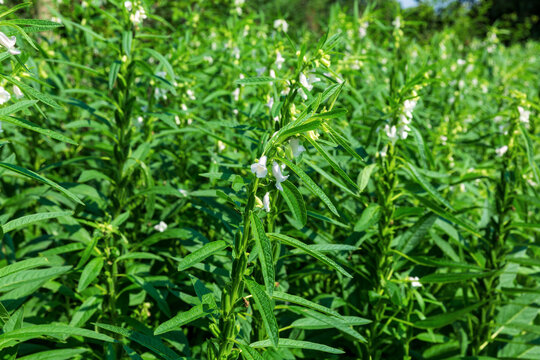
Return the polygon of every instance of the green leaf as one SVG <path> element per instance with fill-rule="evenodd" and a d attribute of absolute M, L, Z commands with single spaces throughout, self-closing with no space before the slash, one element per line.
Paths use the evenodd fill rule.
<path fill-rule="evenodd" d="M 82 272 L 78 285 L 77 290 L 79 293 L 85 290 L 92 281 L 96 279 L 99 275 L 101 271 L 104 264 L 104 261 L 102 257 L 97 257 L 90 261 L 85 267 Z"/>
<path fill-rule="evenodd" d="M 340 176 L 349 184 L 356 190 L 359 190 L 358 186 L 341 168 L 329 153 L 316 142 L 309 137 L 305 137 L 308 141 L 317 151 Z"/>
<path fill-rule="evenodd" d="M 437 201 L 445 206 L 452 211 L 454 210 L 450 203 L 440 195 L 436 189 L 428 182 L 418 170 L 415 166 L 407 162 L 404 167 L 415 181 L 432 197 Z"/>
<path fill-rule="evenodd" d="M 340 273 L 345 276 L 352 278 L 352 276 L 339 265 L 334 261 L 322 253 L 311 248 L 309 246 L 298 240 L 282 234 L 271 233 L 267 235 L 287 245 L 292 246 L 303 251 L 303 252 L 308 254 L 319 260 L 328 266 L 332 268 Z"/>
<path fill-rule="evenodd" d="M 277 348 L 279 344 L 279 334 L 277 322 L 273 312 L 273 305 L 271 300 L 267 293 L 263 290 L 262 286 L 251 280 L 245 279 L 247 286 L 257 305 L 267 332 L 269 338 L 269 342 L 272 346 Z"/>
<path fill-rule="evenodd" d="M 18 360 L 67 360 L 74 359 L 78 355 L 82 354 L 90 350 L 81 348 L 81 349 L 74 348 L 76 349 L 64 349 L 44 351 L 29 355 L 18 358 Z"/>
<path fill-rule="evenodd" d="M 92 296 L 87 298 L 74 313 L 69 324 L 71 326 L 80 327 L 85 325 L 87 321 L 91 318 L 96 311 L 98 311 L 103 301 L 103 297 L 97 296 Z"/>
<path fill-rule="evenodd" d="M 4 292 L 15 289 L 23 285 L 31 282 L 40 281 L 46 281 L 61 275 L 67 272 L 71 269 L 71 266 L 61 266 L 44 269 L 32 270 L 26 270 L 17 272 L 0 278 L 0 292 Z"/>
<path fill-rule="evenodd" d="M 534 159 L 535 152 L 534 147 L 527 130 L 523 125 L 524 124 L 520 124 L 520 130 L 522 135 L 525 140 L 524 144 L 525 146 L 528 161 L 531 168 L 535 177 L 535 181 L 540 184 L 540 172 L 536 163 Z"/>
<path fill-rule="evenodd" d="M 109 336 L 85 329 L 77 328 L 66 325 L 51 325 L 29 325 L 0 335 L 0 349 L 15 345 L 15 344 L 37 338 L 48 336 L 59 338 L 73 336 L 80 336 L 108 342 L 113 342 L 114 340 Z"/>
<path fill-rule="evenodd" d="M 444 283 L 461 282 L 493 275 L 494 272 L 461 272 L 459 273 L 448 273 L 440 274 L 438 273 L 425 276 L 420 279 L 420 283 Z"/>
<path fill-rule="evenodd" d="M 0 167 L 4 168 L 24 176 L 28 177 L 37 181 L 45 184 L 61 192 L 69 198 L 74 201 L 84 206 L 84 203 L 75 195 L 59 185 L 48 179 L 34 172 L 27 169 L 21 167 L 17 165 L 0 162 Z"/>
<path fill-rule="evenodd" d="M 246 78 L 237 80 L 233 83 L 236 85 L 252 85 L 263 84 L 271 82 L 283 80 L 270 77 L 252 77 L 250 78 Z"/>
<path fill-rule="evenodd" d="M 44 257 L 40 257 L 36 258 L 30 259 L 20 261 L 0 268 L 0 278 L 4 277 L 17 272 L 33 268 L 38 267 L 51 265 L 48 259 Z"/>
<path fill-rule="evenodd" d="M 182 259 L 179 263 L 178 267 L 178 271 L 183 271 L 187 269 L 196 264 L 201 262 L 210 256 L 226 248 L 228 245 L 225 241 L 221 240 L 217 240 L 206 244 L 201 248 L 188 255 Z"/>
<path fill-rule="evenodd" d="M 364 231 L 376 223 L 379 219 L 381 215 L 381 208 L 377 203 L 372 203 L 366 208 L 362 211 L 359 221 L 355 224 L 354 231 L 356 232 L 360 232 Z"/>
<path fill-rule="evenodd" d="M 128 275 L 128 278 L 135 284 L 140 287 L 156 301 L 160 310 L 167 316 L 170 317 L 171 315 L 170 309 L 163 294 L 156 289 L 154 287 L 151 283 L 142 278 L 135 275 Z"/>
<path fill-rule="evenodd" d="M 279 348 L 291 348 L 311 350 L 325 352 L 333 354 L 345 354 L 342 350 L 331 347 L 326 345 L 305 341 L 296 340 L 283 338 L 279 338 Z M 249 346 L 255 348 L 265 348 L 271 346 L 270 340 L 262 340 L 250 344 Z"/>
<path fill-rule="evenodd" d="M 414 323 L 415 327 L 427 329 L 432 328 L 439 328 L 453 323 L 470 312 L 474 310 L 483 305 L 486 301 L 484 300 L 472 305 L 453 312 L 447 312 L 437 315 L 429 317 L 423 320 L 420 320 Z"/>
<path fill-rule="evenodd" d="M 24 93 L 40 101 L 45 104 L 50 106 L 56 109 L 61 109 L 63 108 L 59 105 L 48 95 L 39 91 L 32 87 L 12 77 L 8 76 L 2 75 L 6 80 L 13 84 L 18 86 Z"/>
<path fill-rule="evenodd" d="M 10 116 L 18 111 L 25 109 L 39 102 L 36 100 L 19 100 L 14 104 L 1 108 L 0 109 L 0 115 L 3 116 Z"/>
<path fill-rule="evenodd" d="M 305 204 L 302 196 L 296 187 L 289 181 L 282 182 L 283 191 L 281 193 L 293 215 L 294 218 L 299 225 L 300 228 L 306 225 L 307 219 L 307 213 Z"/>
<path fill-rule="evenodd" d="M 263 277 L 267 292 L 271 297 L 275 286 L 275 273 L 272 254 L 272 247 L 270 241 L 267 237 L 262 223 L 255 213 L 251 212 L 250 217 L 252 230 L 258 251 L 259 260 L 260 260 Z"/>
<path fill-rule="evenodd" d="M 279 159 L 284 163 L 304 182 L 306 186 L 312 193 L 320 198 L 323 202 L 335 215 L 339 217 L 339 214 L 337 210 L 334 205 L 328 197 L 318 185 L 300 168 L 285 158 Z"/>
<path fill-rule="evenodd" d="M 150 48 L 144 48 L 143 50 L 159 60 L 163 65 L 166 69 L 168 74 L 172 79 L 176 78 L 176 76 L 174 70 L 172 66 L 166 58 L 158 52 Z"/>
<path fill-rule="evenodd" d="M 313 330 L 318 330 L 331 328 L 334 327 L 322 321 L 312 318 L 301 318 L 294 321 L 290 326 L 295 328 Z M 344 316 L 339 318 L 345 326 L 358 326 L 365 325 L 371 323 L 371 320 L 365 319 L 360 317 L 350 316 Z"/>
<path fill-rule="evenodd" d="M 376 166 L 376 164 L 370 164 L 363 168 L 358 178 L 358 188 L 359 192 L 362 192 L 367 186 L 372 173 Z"/>
<path fill-rule="evenodd" d="M 27 225 L 39 222 L 46 220 L 60 217 L 65 216 L 69 216 L 73 214 L 71 211 L 63 211 L 59 212 L 51 212 L 41 213 L 30 215 L 24 216 L 10 221 L 2 226 L 4 233 L 6 233 L 26 226 Z"/>
<path fill-rule="evenodd" d="M 29 121 L 24 119 L 4 116 L 0 116 L 0 121 L 10 123 L 17 126 L 28 129 L 33 131 L 47 136 L 57 140 L 75 145 L 79 145 L 76 142 L 63 135 L 52 130 L 41 127 Z"/>
<path fill-rule="evenodd" d="M 202 304 L 190 308 L 190 310 L 183 312 L 179 313 L 171 319 L 159 325 L 154 332 L 154 335 L 158 335 L 178 329 L 183 326 L 192 322 L 210 313 L 205 310 Z"/>
<path fill-rule="evenodd" d="M 240 349 L 241 350 L 241 354 L 244 360 L 264 360 L 263 356 L 256 350 L 251 346 L 253 345 L 246 345 L 239 343 L 237 343 L 237 345 Z M 269 343 L 268 347 L 269 345 L 270 347 L 270 341 Z"/>
<path fill-rule="evenodd" d="M 179 356 L 179 355 L 164 345 L 158 337 L 147 335 L 145 335 L 135 331 L 122 328 L 111 325 L 101 323 L 97 323 L 96 326 L 123 336 L 147 348 L 162 357 L 166 360 L 187 360 L 187 358 Z"/>
<path fill-rule="evenodd" d="M 346 334 L 351 336 L 357 340 L 364 343 L 366 342 L 366 339 L 355 330 L 347 325 L 344 320 L 339 318 L 327 316 L 319 313 L 312 310 L 299 308 L 298 313 L 306 315 L 314 319 L 333 327 Z"/>
<path fill-rule="evenodd" d="M 338 312 L 334 310 L 310 301 L 298 296 L 292 295 L 282 292 L 274 291 L 272 297 L 277 300 L 288 302 L 307 307 L 320 312 L 340 318 L 342 317 Z"/>

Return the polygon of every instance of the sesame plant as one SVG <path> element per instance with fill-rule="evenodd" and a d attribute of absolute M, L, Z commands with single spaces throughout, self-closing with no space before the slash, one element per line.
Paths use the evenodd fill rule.
<path fill-rule="evenodd" d="M 0 239 L 0 359 L 150 359 L 268 360 L 289 359 L 540 359 L 539 312 L 538 183 L 539 42 L 531 39 L 513 43 L 512 30 L 478 21 L 474 11 L 457 3 L 433 14 L 438 27 L 428 27 L 428 11 L 404 10 L 395 2 L 352 2 L 172 1 L 62 0 L 0 5 Z"/>

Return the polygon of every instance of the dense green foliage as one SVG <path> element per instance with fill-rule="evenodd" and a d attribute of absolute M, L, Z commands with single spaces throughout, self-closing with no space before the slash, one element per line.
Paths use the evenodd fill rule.
<path fill-rule="evenodd" d="M 256 359 L 540 359 L 540 327 L 539 170 L 537 164 L 540 67 L 540 44 L 532 41 L 505 47 L 500 41 L 506 29 L 490 28 L 487 37 L 462 39 L 471 22 L 464 18 L 427 36 L 418 18 L 401 14 L 397 7 L 326 7 L 324 18 L 307 12 L 305 25 L 267 16 L 275 13 L 241 1 L 84 1 L 80 4 L 65 0 L 50 8 L 54 21 L 21 19 L 29 4 L 0 9 L 0 104 L 0 240 L 0 359 Z"/>

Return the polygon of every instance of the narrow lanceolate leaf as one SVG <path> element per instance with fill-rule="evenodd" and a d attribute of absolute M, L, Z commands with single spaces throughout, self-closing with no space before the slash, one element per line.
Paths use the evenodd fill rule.
<path fill-rule="evenodd" d="M 258 254 L 261 265 L 261 268 L 266 289 L 269 295 L 272 295 L 275 284 L 275 273 L 272 254 L 272 247 L 270 241 L 266 235 L 263 225 L 259 218 L 253 213 L 251 213 L 251 222 L 252 230 L 258 250 Z"/>
<path fill-rule="evenodd" d="M 272 296 L 274 299 L 292 303 L 316 310 L 329 315 L 335 316 L 341 319 L 341 315 L 336 311 L 332 309 L 326 307 L 305 299 L 301 297 L 285 293 L 284 292 L 274 291 Z"/>
<path fill-rule="evenodd" d="M 240 349 L 241 350 L 241 354 L 244 360 L 264 360 L 263 356 L 256 350 L 251 346 L 253 345 L 246 345 L 239 343 L 237 345 Z M 270 341 L 268 345 L 269 347 L 270 345 Z"/>
<path fill-rule="evenodd" d="M 237 80 L 233 83 L 236 85 L 250 85 L 265 84 L 265 83 L 277 81 L 282 80 L 270 77 L 249 77 L 251 78 L 246 78 Z"/>
<path fill-rule="evenodd" d="M 527 157 L 530 166 L 532 170 L 535 177 L 535 182 L 539 183 L 540 181 L 540 171 L 534 159 L 535 153 L 534 147 L 530 137 L 527 130 L 523 124 L 520 124 L 520 130 L 522 135 L 525 140 L 524 144 L 526 149 Z"/>
<path fill-rule="evenodd" d="M 153 336 L 142 334 L 138 332 L 131 330 L 107 324 L 97 323 L 96 326 L 118 334 L 135 342 L 152 351 L 161 357 L 166 360 L 186 360 L 188 358 L 182 357 L 166 346 L 161 342 L 160 338 Z"/>
<path fill-rule="evenodd" d="M 353 231 L 360 232 L 364 231 L 373 225 L 379 220 L 381 213 L 381 209 L 379 205 L 375 203 L 372 203 L 366 208 L 362 211 L 360 218 L 356 224 Z"/>
<path fill-rule="evenodd" d="M 428 182 L 418 170 L 415 166 L 410 163 L 406 163 L 404 168 L 408 171 L 411 176 L 430 196 L 450 210 L 454 212 L 454 210 L 450 203 L 440 195 L 436 189 Z"/>
<path fill-rule="evenodd" d="M 282 194 L 288 206 L 292 213 L 294 218 L 302 227 L 306 225 L 307 219 L 307 213 L 305 204 L 302 196 L 296 187 L 289 181 L 282 182 L 283 189 Z"/>
<path fill-rule="evenodd" d="M 376 164 L 371 164 L 363 168 L 358 178 L 358 186 L 359 192 L 362 192 L 367 186 L 372 173 L 376 166 Z"/>
<path fill-rule="evenodd" d="M 333 354 L 343 354 L 343 351 L 326 345 L 305 341 L 293 340 L 294 339 L 279 338 L 279 348 L 291 348 L 312 350 L 330 353 Z M 265 348 L 271 346 L 270 340 L 264 340 L 262 341 L 258 341 L 250 344 L 250 347 L 257 348 Z"/>
<path fill-rule="evenodd" d="M 0 121 L 10 123 L 17 126 L 28 129 L 33 131 L 50 137 L 57 140 L 75 145 L 79 145 L 76 142 L 65 136 L 59 133 L 49 129 L 44 128 L 29 121 L 21 118 L 10 117 L 6 116 L 0 116 Z"/>
<path fill-rule="evenodd" d="M 25 109 L 37 103 L 39 101 L 35 100 L 20 100 L 14 104 L 1 108 L 0 109 L 0 114 L 3 118 L 4 117 L 10 116 L 17 112 Z"/>
<path fill-rule="evenodd" d="M 454 322 L 470 312 L 483 305 L 487 301 L 482 301 L 467 307 L 461 309 L 456 311 L 443 313 L 439 315 L 432 316 L 414 323 L 415 327 L 428 329 L 429 328 L 437 328 L 445 326 L 450 324 Z"/>
<path fill-rule="evenodd" d="M 292 246 L 303 251 L 305 253 L 310 255 L 319 260 L 328 266 L 334 269 L 343 275 L 352 278 L 350 274 L 334 261 L 322 253 L 311 248 L 309 246 L 298 240 L 282 234 L 271 233 L 267 235 L 287 245 Z"/>
<path fill-rule="evenodd" d="M 255 300 L 264 323 L 269 339 L 269 343 L 274 347 L 278 347 L 279 341 L 279 336 L 278 325 L 275 317 L 273 311 L 273 305 L 271 299 L 261 286 L 252 280 L 246 279 L 246 283 L 249 291 Z"/>
<path fill-rule="evenodd" d="M 81 349 L 74 348 L 76 349 L 64 349 L 44 351 L 29 355 L 17 358 L 20 360 L 69 360 L 75 358 L 76 356 L 89 351 L 89 349 L 79 348 Z"/>
<path fill-rule="evenodd" d="M 313 140 L 309 137 L 305 137 L 310 143 L 317 151 L 340 176 L 350 185 L 356 190 L 360 190 L 357 185 L 341 168 L 330 154 L 321 146 L 317 142 Z"/>
<path fill-rule="evenodd" d="M 307 187 L 315 196 L 319 197 L 332 213 L 339 217 L 339 214 L 336 208 L 332 202 L 329 198 L 319 186 L 299 167 L 288 160 L 284 158 L 279 159 L 284 163 L 304 182 Z"/>
<path fill-rule="evenodd" d="M 202 304 L 190 308 L 190 310 L 177 314 L 176 316 L 158 326 L 154 332 L 154 335 L 159 335 L 171 331 L 176 330 L 183 326 L 192 322 L 204 316 L 209 313 L 204 308 Z"/>
<path fill-rule="evenodd" d="M 19 174 L 30 178 L 45 184 L 61 192 L 69 198 L 74 201 L 82 205 L 85 205 L 78 197 L 64 188 L 52 181 L 34 172 L 27 169 L 21 167 L 17 165 L 0 162 L 0 167 L 4 168 Z"/>
<path fill-rule="evenodd" d="M 210 256 L 224 249 L 228 246 L 226 242 L 222 240 L 218 240 L 206 244 L 201 248 L 188 255 L 181 260 L 178 266 L 178 271 L 182 271 L 187 269 L 194 265 L 199 263 Z"/>
<path fill-rule="evenodd" d="M 67 336 L 80 336 L 108 342 L 112 342 L 114 341 L 111 337 L 90 330 L 73 327 L 66 325 L 32 325 L 28 326 L 25 326 L 19 329 L 13 330 L 0 335 L 0 349 L 17 344 L 18 343 L 41 337 L 48 336 L 60 337 Z"/>
<path fill-rule="evenodd" d="M 63 211 L 61 212 L 52 212 L 40 213 L 21 217 L 10 221 L 2 226 L 4 233 L 18 229 L 37 222 L 41 222 L 41 221 L 60 217 L 72 215 L 72 212 L 68 211 Z"/>
<path fill-rule="evenodd" d="M 48 95 L 39 91 L 32 87 L 12 77 L 8 76 L 3 76 L 6 80 L 19 87 L 25 94 L 29 95 L 45 104 L 57 109 L 61 109 L 61 106 L 59 105 Z"/>
<path fill-rule="evenodd" d="M 458 272 L 454 273 L 432 274 L 422 277 L 420 280 L 421 283 L 445 283 L 460 282 L 488 276 L 493 274 L 495 272 Z"/>
<path fill-rule="evenodd" d="M 71 266 L 60 266 L 56 267 L 44 269 L 26 270 L 17 272 L 0 278 L 0 292 L 4 292 L 19 288 L 23 285 L 33 282 L 44 281 L 52 279 L 65 273 L 71 269 Z"/>
<path fill-rule="evenodd" d="M 355 330 L 347 325 L 346 324 L 343 319 L 338 318 L 324 315 L 309 309 L 300 309 L 299 313 L 306 315 L 316 320 L 318 320 L 337 329 L 342 332 L 351 336 L 357 340 L 361 342 L 366 342 L 366 339 Z"/>
<path fill-rule="evenodd" d="M 79 281 L 77 290 L 79 293 L 85 290 L 92 281 L 98 277 L 102 269 L 104 262 L 103 258 L 99 257 L 95 258 L 87 264 L 83 270 Z"/>
<path fill-rule="evenodd" d="M 40 257 L 38 258 L 28 259 L 17 262 L 4 267 L 0 268 L 0 278 L 17 272 L 34 268 L 44 266 L 51 265 L 48 259 L 44 257 Z"/>

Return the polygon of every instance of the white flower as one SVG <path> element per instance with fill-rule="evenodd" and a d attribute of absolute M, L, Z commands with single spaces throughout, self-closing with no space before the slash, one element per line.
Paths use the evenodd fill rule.
<path fill-rule="evenodd" d="M 276 116 L 272 119 L 276 122 L 279 122 L 279 116 Z"/>
<path fill-rule="evenodd" d="M 14 36 L 9 37 L 2 32 L 0 30 L 0 45 L 6 48 L 11 54 L 16 55 L 20 54 L 21 52 L 15 48 L 16 41 L 16 37 Z"/>
<path fill-rule="evenodd" d="M 520 121 L 524 123 L 529 123 L 530 111 L 523 108 L 524 107 L 518 106 L 519 115 L 520 117 Z"/>
<path fill-rule="evenodd" d="M 379 156 L 383 158 L 387 156 L 387 152 L 388 148 L 386 145 L 378 154 Z"/>
<path fill-rule="evenodd" d="M 298 94 L 305 100 L 307 100 L 308 97 L 307 96 L 302 88 L 301 87 L 298 91 Z"/>
<path fill-rule="evenodd" d="M 187 190 L 179 188 L 178 190 L 182 196 L 183 195 L 185 197 L 189 196 L 188 195 L 188 194 Z"/>
<path fill-rule="evenodd" d="M 226 146 L 221 140 L 218 140 L 217 147 L 218 145 L 218 151 L 221 152 L 224 150 L 225 150 Z"/>
<path fill-rule="evenodd" d="M 236 48 L 233 48 L 232 53 L 233 57 L 238 60 L 240 59 L 240 49 L 238 47 L 234 47 Z"/>
<path fill-rule="evenodd" d="M 130 16 L 130 20 L 134 25 L 138 25 L 142 23 L 144 19 L 148 18 L 147 17 L 146 13 L 143 7 L 139 5 L 138 9 L 133 13 Z"/>
<path fill-rule="evenodd" d="M 188 111 L 188 109 L 186 105 L 185 104 L 181 104 L 181 109 L 184 111 Z"/>
<path fill-rule="evenodd" d="M 285 61 L 285 59 L 284 59 L 279 51 L 277 51 L 276 55 L 276 59 L 275 64 L 278 70 L 282 68 L 282 65 Z"/>
<path fill-rule="evenodd" d="M 240 92 L 240 88 L 236 88 L 233 92 L 233 96 L 235 101 L 239 101 Z"/>
<path fill-rule="evenodd" d="M 369 25 L 369 22 L 365 21 L 361 23 L 358 30 L 360 39 L 361 38 L 364 38 L 367 34 L 367 29 Z"/>
<path fill-rule="evenodd" d="M 397 29 L 399 29 L 401 26 L 401 17 L 399 16 L 397 16 L 392 23 L 393 26 Z"/>
<path fill-rule="evenodd" d="M 278 19 L 274 21 L 274 28 L 278 30 L 279 31 L 287 32 L 288 30 L 288 23 L 283 19 Z"/>
<path fill-rule="evenodd" d="M 465 65 L 466 63 L 467 62 L 463 59 L 458 59 L 457 62 L 458 65 L 461 66 Z"/>
<path fill-rule="evenodd" d="M 291 148 L 293 156 L 294 157 L 296 158 L 297 157 L 303 152 L 306 150 L 304 146 L 300 144 L 299 139 L 297 138 L 292 138 L 291 140 L 290 138 L 289 144 Z"/>
<path fill-rule="evenodd" d="M 497 156 L 502 157 L 508 150 L 508 146 L 506 145 L 503 146 L 496 149 L 495 150 Z"/>
<path fill-rule="evenodd" d="M 272 69 L 270 69 L 269 74 L 271 78 L 276 78 L 276 75 L 274 70 Z"/>
<path fill-rule="evenodd" d="M 256 174 L 257 178 L 263 178 L 267 176 L 268 171 L 266 167 L 267 157 L 263 155 L 259 160 L 259 161 L 251 165 L 251 169 L 252 173 Z"/>
<path fill-rule="evenodd" d="M 163 232 L 167 229 L 168 226 L 167 225 L 164 221 L 160 221 L 160 223 L 154 226 L 154 228 L 156 231 Z"/>
<path fill-rule="evenodd" d="M 417 277 L 407 277 L 407 280 L 411 282 L 411 286 L 417 288 L 415 287 L 420 287 L 423 285 L 419 282 L 419 278 Z"/>
<path fill-rule="evenodd" d="M 313 85 L 311 85 L 306 76 L 302 73 L 300 73 L 299 78 L 299 80 L 302 86 L 306 88 L 309 91 L 311 91 L 313 87 Z"/>
<path fill-rule="evenodd" d="M 403 125 L 399 127 L 399 135 L 401 139 L 406 139 L 408 137 L 408 133 L 412 130 L 407 125 Z"/>
<path fill-rule="evenodd" d="M 264 195 L 263 200 L 263 206 L 266 212 L 270 212 L 270 199 L 269 192 L 268 192 Z"/>
<path fill-rule="evenodd" d="M 124 6 L 128 12 L 131 12 L 132 10 L 132 2 L 130 1 L 125 1 L 124 4 Z"/>
<path fill-rule="evenodd" d="M 196 98 L 193 91 L 190 89 L 189 88 L 186 92 L 186 93 L 189 98 L 189 99 L 193 100 L 197 99 Z"/>
<path fill-rule="evenodd" d="M 269 99 L 266 105 L 264 106 L 266 106 L 270 109 L 272 109 L 272 108 L 274 104 L 274 99 L 273 97 L 269 97 Z"/>
<path fill-rule="evenodd" d="M 273 175 L 276 179 L 276 188 L 281 191 L 283 191 L 283 187 L 282 187 L 281 183 L 287 180 L 289 176 L 290 175 L 284 176 L 282 173 L 282 169 L 278 163 L 274 161 L 272 167 L 272 171 Z"/>
<path fill-rule="evenodd" d="M 175 115 L 174 119 L 176 124 L 176 125 L 180 125 L 180 119 L 178 115 Z"/>
<path fill-rule="evenodd" d="M 203 60 L 209 63 L 210 64 L 214 63 L 213 62 L 213 58 L 210 56 L 205 56 L 204 55 Z"/>
<path fill-rule="evenodd" d="M 393 143 L 398 139 L 396 126 L 394 126 L 394 125 L 390 127 L 388 124 L 386 124 L 384 130 L 387 136 Z"/>
<path fill-rule="evenodd" d="M 5 103 L 9 101 L 11 97 L 11 95 L 2 87 L 0 87 L 0 105 Z"/>

